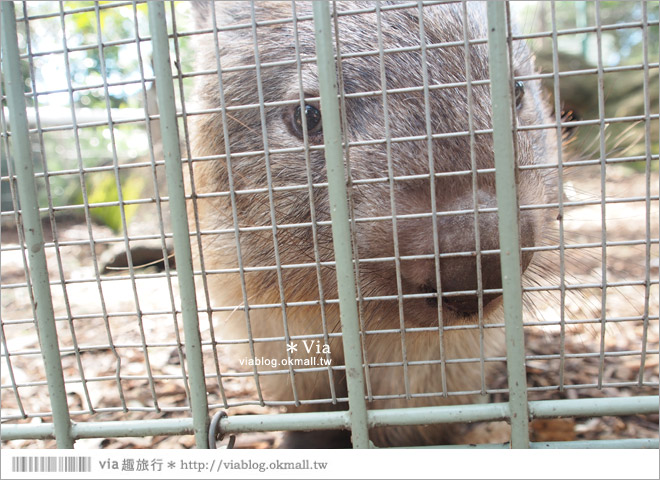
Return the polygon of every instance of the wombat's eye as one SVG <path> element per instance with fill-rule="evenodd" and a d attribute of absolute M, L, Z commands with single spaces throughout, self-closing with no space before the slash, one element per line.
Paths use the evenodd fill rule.
<path fill-rule="evenodd" d="M 523 99 L 524 95 L 524 84 L 520 81 L 516 81 L 515 83 L 514 90 L 516 106 L 516 109 L 519 110 L 522 106 Z"/>
<path fill-rule="evenodd" d="M 321 132 L 321 113 L 318 109 L 311 105 L 305 103 L 305 112 L 307 131 L 309 135 Z M 303 137 L 303 127 L 302 123 L 303 119 L 303 115 L 301 107 L 297 106 L 294 112 L 294 128 L 299 137 Z"/>

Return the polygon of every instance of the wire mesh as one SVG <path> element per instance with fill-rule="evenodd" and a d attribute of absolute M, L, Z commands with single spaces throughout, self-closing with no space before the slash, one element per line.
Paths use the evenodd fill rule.
<path fill-rule="evenodd" d="M 509 401 L 503 317 L 496 312 L 503 287 L 491 278 L 491 259 L 499 258 L 494 190 L 489 71 L 483 64 L 489 45 L 474 2 L 333 3 L 333 30 L 354 279 L 369 422 L 391 420 L 381 409 Z M 336 270 L 322 132 L 315 114 L 321 115 L 313 15 L 310 3 L 211 5 L 201 14 L 186 3 L 165 5 L 189 223 L 208 410 L 226 409 L 230 416 L 222 425 L 231 430 L 234 414 L 344 410 L 348 404 Z M 177 266 L 174 260 L 170 189 L 166 183 L 159 88 L 145 1 L 98 3 L 15 2 L 16 23 L 36 182 L 61 361 L 71 418 L 77 423 L 190 417 L 192 399 Z M 520 219 L 541 218 L 553 232 L 532 242 L 520 235 L 522 259 L 534 257 L 523 275 L 526 392 L 530 402 L 658 395 L 658 187 L 658 2 L 634 2 L 635 6 L 524 2 L 513 9 L 526 22 L 509 43 L 513 74 L 509 77 L 517 143 Z M 14 126 L 2 83 L 0 121 L 2 140 L 1 286 L 2 304 L 2 425 L 53 421 L 35 321 L 37 315 L 12 151 Z M 617 427 L 577 420 L 564 440 L 605 438 L 615 428 L 625 438 L 658 436 L 653 418 L 637 416 Z M 469 265 L 470 283 L 447 277 L 454 265 Z M 551 428 L 530 423 L 530 439 L 540 441 Z M 526 64 L 523 43 L 536 53 L 537 69 Z M 549 194 L 540 197 L 526 180 L 538 178 Z M 505 425 L 491 441 L 505 441 L 509 434 Z M 480 434 L 467 428 L 458 444 Z M 345 427 L 345 417 L 337 417 L 330 428 Z M 462 234 L 470 238 L 467 244 L 448 238 Z M 357 36 L 356 25 L 374 27 Z M 191 423 L 176 426 L 191 434 Z"/>

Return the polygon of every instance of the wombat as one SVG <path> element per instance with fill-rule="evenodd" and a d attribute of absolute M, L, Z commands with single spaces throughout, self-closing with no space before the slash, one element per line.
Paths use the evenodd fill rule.
<path fill-rule="evenodd" d="M 377 16 L 375 2 L 337 2 L 341 68 L 343 132 L 349 169 L 353 244 L 360 300 L 360 320 L 370 408 L 416 407 L 481 401 L 480 392 L 489 385 L 489 361 L 482 370 L 478 358 L 495 356 L 503 342 L 503 328 L 480 328 L 478 294 L 452 292 L 477 291 L 476 244 L 464 30 L 463 3 L 416 6 L 382 2 Z M 311 2 L 295 2 L 296 24 L 291 2 L 196 2 L 195 15 L 198 29 L 212 29 L 214 18 L 218 26 L 217 43 L 211 32 L 194 37 L 198 71 L 194 101 L 213 112 L 196 116 L 193 126 L 194 185 L 202 244 L 200 259 L 207 273 L 208 287 L 214 306 L 236 306 L 235 311 L 217 314 L 222 339 L 242 340 L 246 350 L 237 355 L 251 365 L 264 359 L 273 361 L 244 371 L 259 371 L 257 388 L 266 403 L 289 406 L 291 412 L 346 409 L 346 388 L 327 188 L 323 143 L 323 137 Z M 469 54 L 473 125 L 475 160 L 478 172 L 476 196 L 480 210 L 496 207 L 492 134 L 484 131 L 492 129 L 485 8 L 469 6 L 466 22 L 470 41 Z M 373 428 L 369 436 L 376 446 L 429 445 L 457 441 L 448 425 Z M 538 80 L 515 83 L 515 109 L 519 125 L 547 124 L 551 119 Z M 517 132 L 518 162 L 526 166 L 553 162 L 557 138 L 551 128 Z M 522 169 L 517 177 L 520 205 L 542 205 L 553 193 L 551 169 Z M 542 243 L 548 222 L 546 210 L 526 209 L 520 211 L 521 246 L 532 247 Z M 341 433 L 290 433 L 284 442 L 285 447 L 336 446 L 349 438 Z M 497 212 L 478 213 L 479 245 L 482 252 L 499 249 Z M 481 253 L 481 283 L 484 289 L 501 289 L 499 253 Z M 513 67 L 516 77 L 535 74 L 534 58 L 522 42 L 514 42 Z M 500 293 L 482 294 L 482 324 L 503 323 Z M 430 163 L 435 173 L 448 173 L 433 180 L 437 216 L 433 227 L 431 196 Z M 429 108 L 432 134 L 449 134 L 432 140 L 430 161 L 425 108 Z M 427 48 L 424 66 L 420 46 L 420 14 Z M 436 280 L 434 229 L 437 233 L 440 286 Z M 521 269 L 528 270 L 533 253 L 523 252 Z M 382 92 L 381 67 L 387 89 L 386 114 Z M 428 105 L 423 90 L 425 69 L 429 80 Z M 382 32 L 383 66 L 379 54 L 378 31 Z M 311 362 L 289 368 L 288 359 Z M 287 352 L 287 342 L 297 344 L 297 352 Z M 319 359 L 331 360 L 331 369 Z"/>

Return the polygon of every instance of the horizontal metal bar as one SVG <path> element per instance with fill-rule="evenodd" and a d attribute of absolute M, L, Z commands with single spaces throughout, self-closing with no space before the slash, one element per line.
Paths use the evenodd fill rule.
<path fill-rule="evenodd" d="M 618 439 L 596 440 L 572 441 L 536 442 L 530 442 L 530 448 L 535 449 L 659 449 L 659 440 L 656 438 L 645 438 L 643 439 Z M 510 449 L 510 443 L 504 443 L 500 444 L 481 444 L 459 445 L 446 445 L 423 447 L 403 447 L 407 448 L 444 449 Z"/>
<path fill-rule="evenodd" d="M 639 439 L 616 439 L 596 440 L 574 441 L 534 442 L 530 442 L 530 448 L 537 449 L 547 448 L 562 449 L 658 449 L 660 444 L 659 438 L 641 438 Z"/>
<path fill-rule="evenodd" d="M 158 435 L 177 435 L 194 433 L 193 420 L 190 418 L 147 420 L 75 423 L 70 430 L 74 439 L 86 438 L 117 437 L 134 437 Z M 2 425 L 0 432 L 3 441 L 23 439 L 48 439 L 53 437 L 53 423 L 35 425 L 28 424 L 12 425 Z"/>
<path fill-rule="evenodd" d="M 508 403 L 499 403 L 497 404 L 480 404 L 432 407 L 373 410 L 369 411 L 368 419 L 370 428 L 388 426 L 421 425 L 440 423 L 457 423 L 479 421 L 485 421 L 506 420 L 510 415 L 510 408 Z"/>
<path fill-rule="evenodd" d="M 369 427 L 400 425 L 421 425 L 439 423 L 458 423 L 463 422 L 507 420 L 510 416 L 509 403 L 496 403 L 498 404 L 448 406 L 379 410 L 370 410 L 369 415 Z M 628 415 L 632 414 L 657 413 L 660 400 L 658 396 L 599 398 L 591 399 L 561 400 L 534 401 L 529 402 L 530 419 L 537 418 L 552 418 L 574 416 Z"/>
<path fill-rule="evenodd" d="M 597 415 L 624 415 L 657 413 L 660 405 L 660 397 L 656 396 L 643 396 L 637 397 L 594 398 L 584 399 L 572 399 L 530 402 L 529 406 L 530 418 L 551 418 L 571 416 L 597 416 L 594 412 L 598 412 Z"/>
<path fill-rule="evenodd" d="M 326 430 L 348 429 L 351 424 L 348 411 L 341 411 L 337 412 L 327 412 L 297 413 L 270 415 L 245 415 L 229 416 L 222 419 L 220 424 L 221 428 L 224 433 L 237 433 L 269 431 L 286 431 L 318 429 L 321 430 L 328 429 Z"/>
<path fill-rule="evenodd" d="M 500 421 L 509 419 L 510 412 L 508 403 L 465 405 L 373 410 L 368 411 L 368 427 L 372 428 L 385 426 L 418 425 L 441 423 L 456 423 L 482 421 Z M 641 396 L 639 397 L 597 398 L 569 400 L 549 400 L 529 402 L 530 419 L 539 418 L 614 416 L 657 413 L 660 402 L 660 396 Z M 230 416 L 223 418 L 220 424 L 223 433 L 306 430 L 332 430 L 349 428 L 350 423 L 347 411 L 334 412 L 298 413 Z M 75 438 L 117 437 L 170 434 L 189 434 L 193 432 L 192 418 L 115 422 L 97 422 L 73 423 L 71 435 Z M 53 423 L 37 425 L 0 425 L 0 435 L 3 441 L 21 439 L 38 439 L 53 438 Z M 558 445 L 578 444 L 583 445 L 565 448 L 623 448 L 614 446 L 589 447 L 587 442 L 537 442 L 531 448 L 541 448 L 547 444 L 551 448 L 563 448 Z M 609 441 L 632 445 L 649 443 L 644 439 Z M 500 448 L 495 445 L 486 448 Z M 624 448 L 642 448 L 638 446 Z"/>

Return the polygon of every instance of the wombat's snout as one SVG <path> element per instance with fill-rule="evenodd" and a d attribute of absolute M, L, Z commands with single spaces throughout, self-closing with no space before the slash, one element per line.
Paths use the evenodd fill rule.
<path fill-rule="evenodd" d="M 440 214 L 436 220 L 440 254 L 456 253 L 456 256 L 442 257 L 440 261 L 440 276 L 442 293 L 477 290 L 478 284 L 474 212 L 448 215 Z M 496 212 L 478 213 L 479 229 L 479 248 L 481 252 L 481 285 L 483 290 L 501 289 L 500 252 L 486 253 L 485 252 L 499 249 L 498 216 Z M 410 293 L 437 293 L 436 281 L 435 258 L 401 262 L 401 278 L 407 285 Z M 432 224 L 429 219 L 422 224 L 404 226 L 402 249 L 402 254 L 434 253 Z M 474 293 L 442 297 L 443 305 L 456 313 L 466 316 L 475 314 L 478 310 L 478 295 Z M 529 247 L 534 245 L 534 234 L 533 217 L 524 211 L 520 214 L 521 238 L 521 247 Z M 449 204 L 441 205 L 437 212 L 446 212 L 472 209 L 472 195 L 469 190 L 467 194 Z M 480 210 L 496 207 L 494 194 L 480 191 L 478 197 Z M 532 260 L 533 252 L 522 252 L 522 269 L 524 272 Z M 483 293 L 483 307 L 500 297 L 500 293 Z M 431 298 L 428 302 L 436 307 L 438 300 Z"/>

